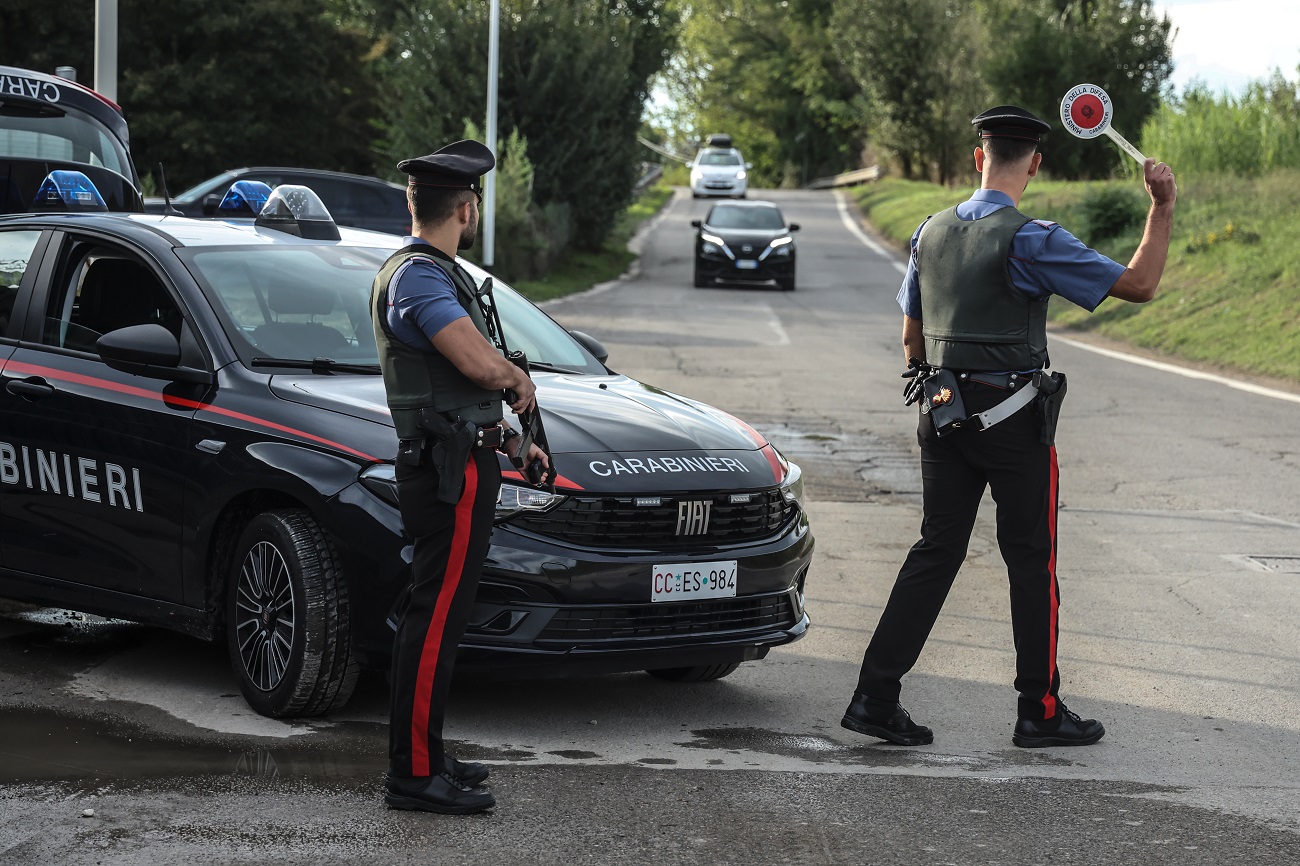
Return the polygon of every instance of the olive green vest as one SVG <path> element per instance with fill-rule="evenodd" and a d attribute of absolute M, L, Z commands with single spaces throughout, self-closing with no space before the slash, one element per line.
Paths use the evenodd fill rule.
<path fill-rule="evenodd" d="M 503 419 L 502 392 L 484 389 L 465 376 L 445 357 L 435 351 L 420 351 L 405 344 L 391 333 L 386 318 L 389 286 L 398 269 L 415 256 L 430 259 L 445 271 L 457 289 L 457 296 L 478 331 L 491 341 L 481 309 L 475 299 L 473 282 L 464 271 L 425 244 L 408 246 L 394 253 L 382 266 L 372 285 L 372 316 L 377 348 L 389 406 L 398 437 L 402 439 L 423 438 L 429 434 L 419 427 L 419 411 L 430 407 L 451 422 L 459 418 L 481 426 L 493 425 Z"/>
<path fill-rule="evenodd" d="M 985 217 L 969 221 L 958 218 L 955 207 L 932 217 L 924 228 L 916 250 L 927 363 L 959 371 L 1007 372 L 1040 369 L 1048 365 L 1046 322 L 1048 301 L 1032 299 L 1013 285 L 1007 260 L 1014 235 L 1030 220 L 1013 207 L 1004 207 Z"/>

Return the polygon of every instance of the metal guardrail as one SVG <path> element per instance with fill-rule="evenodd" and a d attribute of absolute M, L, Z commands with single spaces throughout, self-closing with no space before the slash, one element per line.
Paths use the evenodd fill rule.
<path fill-rule="evenodd" d="M 659 179 L 663 174 L 663 166 L 656 164 L 644 164 L 644 171 L 643 175 L 636 183 L 633 189 L 634 195 L 639 195 L 649 186 Z"/>
<path fill-rule="evenodd" d="M 816 179 L 805 185 L 804 189 L 827 189 L 858 184 L 879 179 L 882 174 L 879 165 L 827 177 Z"/>

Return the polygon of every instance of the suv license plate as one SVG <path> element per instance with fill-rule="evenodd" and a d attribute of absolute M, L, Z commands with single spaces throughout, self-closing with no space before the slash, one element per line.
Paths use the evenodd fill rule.
<path fill-rule="evenodd" d="M 735 597 L 737 593 L 737 561 L 731 560 L 699 563 L 654 565 L 652 574 L 651 601 L 688 601 L 707 598 Z"/>
<path fill-rule="evenodd" d="M 759 263 L 755 260 L 739 259 L 735 262 L 737 269 L 750 270 L 757 269 Z"/>

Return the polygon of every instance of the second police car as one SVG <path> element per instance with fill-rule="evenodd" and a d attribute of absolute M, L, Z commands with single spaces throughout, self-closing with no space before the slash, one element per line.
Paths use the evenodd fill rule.
<path fill-rule="evenodd" d="M 259 713 L 275 716 L 326 714 L 347 702 L 360 667 L 385 668 L 411 556 L 397 509 L 392 460 L 396 449 L 368 313 L 370 280 L 401 238 L 336 227 L 310 190 L 282 186 L 256 220 L 207 220 L 105 212 L 35 213 L 0 217 L 0 288 L 14 300 L 0 338 L 0 596 L 167 626 L 196 636 L 225 641 L 244 696 Z M 617 671 L 642 670 L 669 680 L 712 680 L 806 633 L 803 591 L 814 543 L 801 501 L 801 473 L 747 424 L 718 410 L 612 372 L 597 340 L 566 330 L 498 280 L 495 292 L 509 343 L 529 356 L 560 478 L 553 494 L 527 486 L 507 461 L 490 553 L 459 663 Z M 63 177 L 56 186 L 73 208 L 86 206 L 86 180 Z"/>

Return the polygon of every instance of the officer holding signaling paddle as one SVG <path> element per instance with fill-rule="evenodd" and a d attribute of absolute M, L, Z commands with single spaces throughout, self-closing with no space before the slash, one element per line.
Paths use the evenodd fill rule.
<path fill-rule="evenodd" d="M 1091 249 L 1053 222 L 1031 219 L 1016 209 L 1026 188 L 1041 166 L 1040 142 L 1051 126 L 1024 109 L 1004 104 L 972 119 L 981 139 L 973 158 L 983 183 L 969 200 L 927 219 L 912 237 L 910 263 L 897 299 L 904 313 L 903 344 L 909 364 L 906 402 L 920 402 L 919 438 L 923 481 L 923 519 L 920 540 L 910 549 L 864 656 L 859 682 L 842 722 L 845 728 L 903 745 L 931 744 L 932 730 L 914 722 L 900 704 L 901 678 L 914 666 L 966 554 L 980 499 L 988 486 L 997 504 L 997 539 L 1008 570 L 1019 698 L 1013 742 L 1020 747 L 1090 745 L 1104 736 L 1102 723 L 1075 715 L 1059 698 L 1057 540 L 1058 477 L 1054 430 L 1066 383 L 1063 374 L 1049 372 L 1046 325 L 1048 298 L 1057 294 L 1092 312 L 1107 296 L 1142 304 L 1154 297 L 1166 260 L 1177 188 L 1169 166 L 1146 159 L 1143 171 L 1151 206 L 1141 244 L 1126 268 Z"/>

